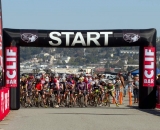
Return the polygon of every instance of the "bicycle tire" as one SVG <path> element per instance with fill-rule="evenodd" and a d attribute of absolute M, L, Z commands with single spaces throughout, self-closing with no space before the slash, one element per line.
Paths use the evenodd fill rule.
<path fill-rule="evenodd" d="M 81 107 L 85 106 L 84 105 L 84 95 L 82 95 L 80 100 L 81 104 Z"/>

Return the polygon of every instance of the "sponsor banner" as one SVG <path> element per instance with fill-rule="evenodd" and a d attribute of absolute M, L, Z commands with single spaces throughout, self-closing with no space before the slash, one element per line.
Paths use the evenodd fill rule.
<path fill-rule="evenodd" d="M 38 41 L 38 34 L 37 30 L 21 30 L 20 33 L 20 37 L 21 41 L 22 41 L 28 44 L 30 43 L 34 43 L 32 42 L 37 43 Z"/>
<path fill-rule="evenodd" d="M 43 30 L 38 32 L 38 30 L 20 30 L 20 40 L 19 45 L 22 46 L 42 46 L 65 47 L 93 47 L 108 46 L 109 40 L 112 40 L 113 36 L 113 31 L 96 30 L 84 31 L 64 31 L 60 30 L 54 31 Z"/>
<path fill-rule="evenodd" d="M 2 120 L 6 117 L 10 110 L 9 101 L 9 94 L 10 96 L 9 92 L 9 88 L 4 88 L 0 90 L 0 120 Z"/>
<path fill-rule="evenodd" d="M 140 41 L 138 40 L 142 37 L 140 37 L 140 33 L 139 30 L 123 30 L 123 39 L 125 42 L 132 43 L 132 44 L 138 41 Z"/>
<path fill-rule="evenodd" d="M 6 60 L 5 58 L 6 64 L 6 87 L 17 87 L 17 47 L 6 47 L 6 56 L 5 54 L 6 58 L 5 56 Z"/>
<path fill-rule="evenodd" d="M 124 35 L 123 33 L 123 38 L 126 42 L 130 43 L 137 42 L 140 38 L 139 34 L 133 33 L 125 33 Z"/>
<path fill-rule="evenodd" d="M 108 46 L 109 35 L 113 34 L 113 32 L 101 31 L 103 32 L 86 32 L 85 34 L 82 32 L 59 32 L 53 31 L 55 32 L 50 32 L 49 35 L 49 40 L 50 38 L 49 43 L 52 46 L 58 47 L 56 46 L 61 46 L 63 39 L 62 41 L 63 37 L 65 40 L 65 44 L 66 48 L 68 46 L 74 47 L 75 46 L 80 46 L 78 45 L 86 47 L 88 46 L 89 47 L 94 45 L 100 47 L 102 42 L 103 45 L 102 46 Z M 101 41 L 100 43 L 100 39 Z"/>
<path fill-rule="evenodd" d="M 155 68 L 156 61 L 155 57 L 156 53 L 155 51 L 155 47 L 144 47 L 144 59 L 143 74 L 143 86 L 150 87 L 154 87 L 155 85 L 155 80 L 154 82 L 155 78 L 155 73 L 156 75 Z"/>

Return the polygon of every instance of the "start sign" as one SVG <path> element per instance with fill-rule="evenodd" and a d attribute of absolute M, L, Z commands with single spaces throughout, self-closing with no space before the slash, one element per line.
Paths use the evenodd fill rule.
<path fill-rule="evenodd" d="M 6 64 L 6 87 L 17 87 L 17 48 L 15 47 L 7 47 L 6 50 L 6 58 L 5 56 L 6 60 L 5 58 Z"/>
<path fill-rule="evenodd" d="M 155 55 L 155 47 L 144 47 L 144 61 L 143 76 L 143 86 L 144 86 L 154 87 L 155 83 L 154 85 L 155 80 L 154 82 L 155 74 L 155 62 L 156 64 Z"/>

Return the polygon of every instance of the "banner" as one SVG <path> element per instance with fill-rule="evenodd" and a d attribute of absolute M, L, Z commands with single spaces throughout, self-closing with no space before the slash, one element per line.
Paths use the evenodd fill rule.
<path fill-rule="evenodd" d="M 4 88 L 0 90 L 0 121 L 4 119 L 6 117 L 10 110 L 9 101 L 9 97 L 10 99 L 9 94 L 10 96 L 9 92 L 9 88 Z"/>
<path fill-rule="evenodd" d="M 6 58 L 5 56 L 6 60 L 5 58 L 6 64 L 6 87 L 15 87 L 19 86 L 17 84 L 17 47 L 6 47 L 6 56 L 5 54 Z"/>
<path fill-rule="evenodd" d="M 150 87 L 154 87 L 155 85 L 154 83 L 156 82 L 154 80 L 156 72 L 155 69 L 156 60 L 155 57 L 156 53 L 155 55 L 156 51 L 155 53 L 155 47 L 144 47 L 144 59 L 143 74 L 143 86 Z"/>

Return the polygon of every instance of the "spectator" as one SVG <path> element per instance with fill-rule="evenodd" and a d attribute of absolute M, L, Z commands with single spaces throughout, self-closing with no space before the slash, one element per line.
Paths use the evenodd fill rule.
<path fill-rule="evenodd" d="M 134 81 L 133 85 L 134 83 L 133 89 L 134 99 L 134 103 L 138 103 L 139 101 L 139 75 L 138 74 L 134 77 Z"/>
<path fill-rule="evenodd" d="M 128 80 L 132 79 L 132 77 L 131 72 L 128 72 L 127 80 L 130 81 Z"/>
<path fill-rule="evenodd" d="M 123 73 L 120 72 L 118 75 L 121 81 L 121 83 L 123 88 L 122 92 L 123 90 L 123 95 L 125 98 L 125 91 L 124 87 L 125 89 L 125 84 L 124 80 Z"/>

